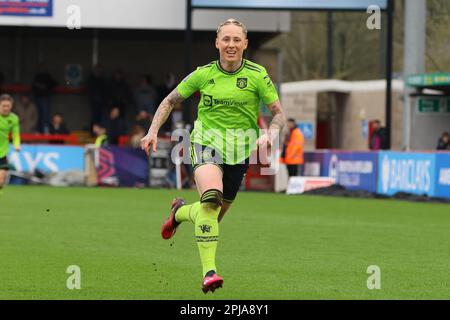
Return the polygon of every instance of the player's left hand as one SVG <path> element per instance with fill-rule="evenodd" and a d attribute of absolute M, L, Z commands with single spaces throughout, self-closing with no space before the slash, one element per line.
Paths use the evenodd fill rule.
<path fill-rule="evenodd" d="M 154 131 L 149 131 L 146 136 L 144 136 L 141 140 L 141 147 L 146 153 L 148 157 L 149 155 L 150 149 L 152 146 L 152 151 L 155 152 L 156 152 L 157 142 L 158 138 L 157 137 L 157 133 L 153 132 Z"/>
<path fill-rule="evenodd" d="M 272 138 L 269 133 L 266 132 L 258 138 L 256 142 L 258 147 L 261 148 L 266 148 L 269 150 L 271 149 L 272 143 Z"/>
<path fill-rule="evenodd" d="M 20 147 L 16 147 L 15 150 L 16 152 L 20 152 Z"/>

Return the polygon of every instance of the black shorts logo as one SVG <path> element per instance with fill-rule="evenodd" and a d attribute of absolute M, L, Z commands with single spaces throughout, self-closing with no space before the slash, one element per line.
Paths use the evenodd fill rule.
<path fill-rule="evenodd" d="M 200 225 L 199 227 L 202 232 L 203 233 L 207 233 L 211 232 L 211 226 L 209 225 L 207 225 L 203 224 L 205 225 Z"/>
<path fill-rule="evenodd" d="M 204 95 L 203 98 L 203 104 L 206 106 L 212 106 L 213 97 L 210 95 Z"/>
<path fill-rule="evenodd" d="M 202 153 L 202 160 L 205 161 L 211 161 L 213 158 L 213 150 L 209 148 L 205 148 Z"/>
<path fill-rule="evenodd" d="M 247 78 L 237 78 L 236 86 L 241 89 L 243 89 L 247 87 Z"/>

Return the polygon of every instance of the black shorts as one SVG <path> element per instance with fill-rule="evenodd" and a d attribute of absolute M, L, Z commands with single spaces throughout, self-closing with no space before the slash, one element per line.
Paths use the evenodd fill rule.
<path fill-rule="evenodd" d="M 0 170 L 7 170 L 9 169 L 8 160 L 7 162 L 7 158 L 6 156 L 1 158 L 0 159 Z"/>
<path fill-rule="evenodd" d="M 223 176 L 222 180 L 223 184 L 223 196 L 225 202 L 232 203 L 236 197 L 238 191 L 249 166 L 249 159 L 247 158 L 243 163 L 232 165 L 223 163 L 221 155 L 213 149 L 196 143 L 192 143 L 190 149 L 191 161 L 194 172 L 199 167 L 205 164 L 213 164 L 218 166 L 222 170 Z"/>

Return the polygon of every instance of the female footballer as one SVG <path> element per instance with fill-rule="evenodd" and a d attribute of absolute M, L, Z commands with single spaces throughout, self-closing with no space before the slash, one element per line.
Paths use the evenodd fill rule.
<path fill-rule="evenodd" d="M 257 145 L 261 148 L 270 148 L 275 130 L 281 130 L 285 122 L 285 117 L 275 88 L 265 68 L 242 57 L 248 45 L 247 30 L 243 23 L 230 18 L 218 26 L 215 45 L 219 52 L 219 59 L 198 68 L 184 79 L 159 105 L 147 134 L 141 141 L 142 149 L 149 153 L 150 148 L 156 152 L 158 131 L 176 105 L 198 91 L 201 95 L 198 107 L 198 116 L 191 134 L 191 148 L 190 152 L 196 184 L 200 198 L 198 202 L 187 204 L 180 198 L 173 199 L 170 216 L 162 226 L 162 237 L 167 240 L 174 235 L 178 226 L 183 222 L 190 221 L 195 225 L 195 235 L 203 268 L 203 278 L 202 289 L 205 294 L 222 286 L 224 280 L 216 273 L 215 256 L 219 233 L 219 222 L 230 207 L 235 198 L 249 164 L 250 153 L 255 150 Z M 268 131 L 260 136 L 257 121 L 261 101 L 268 106 L 273 116 Z M 250 132 L 255 131 L 255 138 L 241 139 L 242 132 Z"/>
<path fill-rule="evenodd" d="M 20 137 L 19 120 L 18 116 L 11 112 L 13 105 L 14 101 L 12 97 L 8 94 L 2 94 L 0 97 L 0 197 L 2 196 L 3 190 L 4 185 L 6 181 L 8 166 L 7 156 L 9 151 L 9 134 L 12 134 L 13 144 L 15 150 L 20 152 Z"/>

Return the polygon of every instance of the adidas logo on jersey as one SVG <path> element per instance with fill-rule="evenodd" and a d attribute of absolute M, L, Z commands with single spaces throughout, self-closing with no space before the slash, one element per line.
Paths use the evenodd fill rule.
<path fill-rule="evenodd" d="M 216 84 L 215 83 L 214 79 L 211 79 L 207 81 L 207 84 L 212 85 Z"/>

